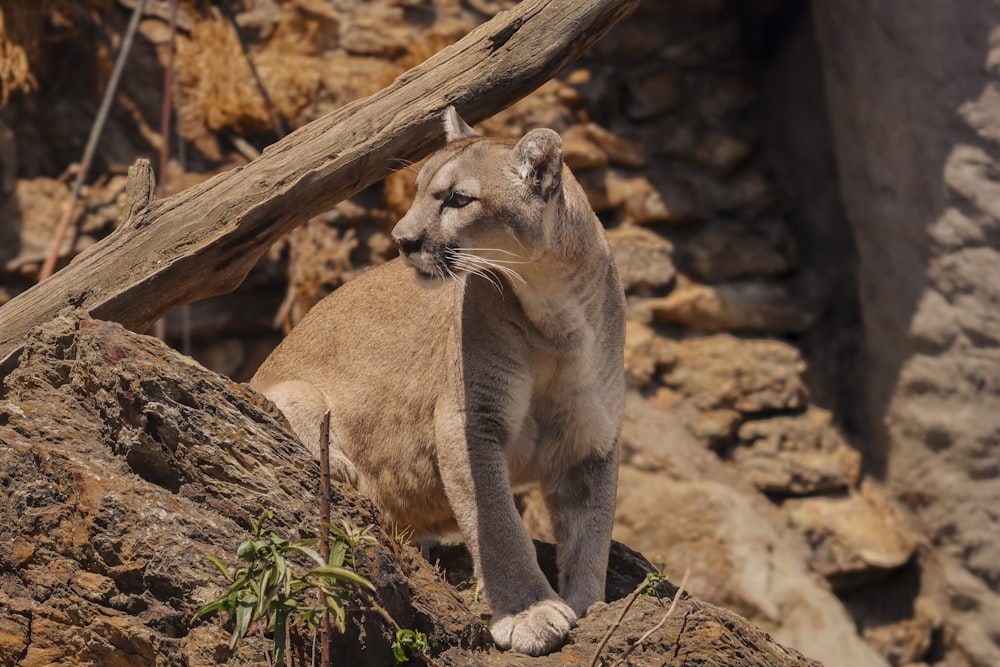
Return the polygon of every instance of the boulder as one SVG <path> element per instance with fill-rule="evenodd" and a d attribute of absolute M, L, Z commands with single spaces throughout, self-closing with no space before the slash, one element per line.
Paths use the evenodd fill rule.
<path fill-rule="evenodd" d="M 779 341 L 767 339 L 742 339 L 726 334 L 684 339 L 676 342 L 676 361 L 661 374 L 662 383 L 701 410 L 727 408 L 746 414 L 752 414 L 786 410 L 797 411 L 806 408 L 808 392 L 801 376 L 805 370 L 805 364 L 798 349 Z"/>
<path fill-rule="evenodd" d="M 812 549 L 810 563 L 814 570 L 826 577 L 835 588 L 842 589 L 869 582 L 902 567 L 912 557 L 921 538 L 905 518 L 901 507 L 875 481 L 867 480 L 859 488 L 840 495 L 789 499 L 784 503 L 793 524 L 806 535 Z"/>
<path fill-rule="evenodd" d="M 660 116 L 680 105 L 683 93 L 682 80 L 678 73 L 670 69 L 640 70 L 629 78 L 625 84 L 627 100 L 626 105 L 626 113 L 632 120 L 641 121 Z"/>
<path fill-rule="evenodd" d="M 783 220 L 776 218 L 765 218 L 752 221 L 714 221 L 701 226 L 682 246 L 681 253 L 685 261 L 685 268 L 697 279 L 711 283 L 751 277 L 762 277 L 780 275 L 797 267 L 796 247 L 787 225 Z"/>
<path fill-rule="evenodd" d="M 846 443 L 831 423 L 830 412 L 811 405 L 804 414 L 750 420 L 741 425 L 738 432 L 739 445 L 732 452 L 733 461 L 753 484 L 766 493 L 781 495 L 805 495 L 846 489 L 857 484 L 861 473 L 861 454 Z"/>
<path fill-rule="evenodd" d="M 822 661 L 826 667 L 885 667 L 887 663 L 858 633 L 854 622 L 826 582 L 809 567 L 810 548 L 804 535 L 790 524 L 787 515 L 748 482 L 735 467 L 704 448 L 672 414 L 660 410 L 634 392 L 628 395 L 622 438 L 622 464 L 614 537 L 665 563 L 665 570 L 674 582 L 689 570 L 689 588 L 695 595 L 748 617 L 779 639 Z"/>
<path fill-rule="evenodd" d="M 673 246 L 666 238 L 647 229 L 634 226 L 622 226 L 608 231 L 608 239 L 622 283 L 626 291 L 633 291 L 640 289 L 653 291 L 662 290 L 671 284 L 676 274 L 672 258 Z"/>
<path fill-rule="evenodd" d="M 699 284 L 680 276 L 675 288 L 668 296 L 650 300 L 648 306 L 659 321 L 680 325 L 694 331 L 713 332 L 725 331 L 776 334 L 802 333 L 808 330 L 817 322 L 818 314 L 815 309 L 796 298 L 786 284 L 764 280 L 744 280 L 711 285 Z"/>
<path fill-rule="evenodd" d="M 647 386 L 651 383 L 658 372 L 675 360 L 676 348 L 673 342 L 657 334 L 651 327 L 636 319 L 631 319 L 626 322 L 625 359 L 626 380 L 629 386 L 639 388 Z"/>
<path fill-rule="evenodd" d="M 248 523 L 265 509 L 274 509 L 279 528 L 289 536 L 314 534 L 318 519 L 318 468 L 272 405 L 245 387 L 213 373 L 174 352 L 157 339 L 133 334 L 114 324 L 92 320 L 79 313 L 66 313 L 33 332 L 16 369 L 5 378 L 0 406 L 0 499 L 10 510 L 0 516 L 0 585 L 8 601 L 1 609 L 13 634 L 8 653 L 25 643 L 20 664 L 205 664 L 204 656 L 227 657 L 227 634 L 214 619 L 189 626 L 194 610 L 218 594 L 224 582 L 204 554 L 229 559 L 246 536 Z M 404 547 L 384 529 L 370 503 L 350 489 L 332 489 L 332 519 L 370 528 L 380 544 L 359 555 L 360 564 L 378 589 L 377 600 L 403 626 L 426 631 L 436 653 L 449 646 L 477 648 L 489 642 L 479 621 L 465 614 L 463 602 L 410 547 Z M 390 664 L 393 631 L 369 613 L 355 617 L 347 634 L 335 636 L 335 653 L 350 664 Z M 263 653 L 255 637 L 232 657 L 236 664 L 253 664 Z"/>

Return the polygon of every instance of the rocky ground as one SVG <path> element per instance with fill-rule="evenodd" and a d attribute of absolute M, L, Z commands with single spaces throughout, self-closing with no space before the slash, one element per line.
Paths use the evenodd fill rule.
<path fill-rule="evenodd" d="M 739 613 L 783 643 L 829 666 L 917 665 L 939 661 L 951 632 L 925 581 L 940 565 L 937 553 L 903 505 L 872 475 L 857 428 L 857 305 L 850 276 L 853 256 L 829 196 L 836 183 L 789 177 L 786 148 L 773 128 L 773 43 L 799 45 L 804 27 L 762 2 L 739 7 L 719 1 L 647 1 L 581 61 L 535 93 L 480 126 L 487 134 L 517 136 L 538 125 L 555 128 L 564 138 L 566 157 L 606 226 L 629 298 L 626 367 L 630 383 L 615 538 L 652 558 L 661 557 L 673 582 L 687 572 L 692 594 L 646 652 L 698 664 L 796 664 L 799 659 L 715 604 Z M 314 490 L 296 463 L 296 446 L 246 389 L 198 369 L 181 389 L 150 371 L 113 388 L 99 367 L 141 357 L 156 369 L 168 352 L 102 324 L 69 325 L 69 331 L 40 333 L 21 369 L 7 381 L 2 425 L 8 549 L 2 556 L 0 654 L 40 665 L 60 654 L 85 664 L 109 645 L 126 657 L 162 655 L 166 665 L 218 654 L 222 632 L 207 623 L 187 632 L 186 619 L 208 582 L 209 570 L 191 552 L 234 547 L 250 516 L 266 505 L 286 508 L 287 526 L 301 531 Z M 181 2 L 177 38 L 177 137 L 160 184 L 164 195 L 243 163 L 285 131 L 378 88 L 503 8 L 504 2 L 259 0 L 235 15 L 274 111 L 265 104 L 232 26 L 218 10 Z M 24 45 L 39 91 L 15 92 L 0 113 L 0 136 L 16 137 L 0 153 L 0 301 L 32 284 L 62 205 L 113 55 L 104 40 L 118 40 L 134 1 L 109 2 L 41 3 L 6 23 L 11 42 Z M 278 340 L 317 300 L 364 268 L 394 255 L 387 233 L 412 198 L 413 168 L 401 163 L 398 174 L 300 228 L 276 246 L 235 294 L 191 305 L 165 319 L 164 336 L 214 371 L 244 381 Z M 164 2 L 152 0 L 92 174 L 77 237 L 63 249 L 64 261 L 107 233 L 118 222 L 126 165 L 158 151 L 162 72 L 169 42 Z M 507 660 L 485 651 L 474 614 L 408 551 L 382 543 L 385 582 L 411 577 L 396 603 L 400 616 L 424 623 L 442 660 Z M 556 661 L 581 663 L 623 604 L 619 600 L 586 621 Z M 661 610 L 646 600 L 607 650 L 621 652 Z M 185 440 L 219 416 L 233 424 L 218 452 Z M 155 531 L 125 526 L 119 513 L 146 497 Z M 525 501 L 525 520 L 540 539 L 548 535 L 545 513 L 530 495 Z M 681 643 L 679 636 L 715 637 L 718 654 Z M 344 499 L 354 520 L 375 521 L 361 499 Z M 72 413 L 46 404 L 59 392 L 72 393 Z M 220 414 L 192 416 L 193 403 L 219 406 Z M 452 615 L 412 611 L 434 603 Z M 667 631 L 680 618 L 694 624 Z"/>

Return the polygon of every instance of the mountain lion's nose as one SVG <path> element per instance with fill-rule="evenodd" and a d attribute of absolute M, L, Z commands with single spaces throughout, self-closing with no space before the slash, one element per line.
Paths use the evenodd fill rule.
<path fill-rule="evenodd" d="M 410 255 L 420 251 L 422 244 L 422 240 L 419 236 L 415 238 L 398 238 L 394 239 L 404 255 Z"/>

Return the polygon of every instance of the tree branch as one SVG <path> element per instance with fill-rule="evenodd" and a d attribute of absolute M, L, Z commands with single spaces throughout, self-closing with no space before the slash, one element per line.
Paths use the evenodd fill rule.
<path fill-rule="evenodd" d="M 459 41 L 396 79 L 393 84 L 372 96 L 354 102 L 303 127 L 267 148 L 258 159 L 137 211 L 133 221 L 88 250 L 64 269 L 0 307 L 0 375 L 15 362 L 28 331 L 71 303 L 88 310 L 93 317 L 119 322 L 134 330 L 142 331 L 160 316 L 180 305 L 235 289 L 268 246 L 295 226 L 386 176 L 401 160 L 418 160 L 444 143 L 439 114 L 453 103 L 466 119 L 474 123 L 530 93 L 585 51 L 636 6 L 637 0 L 526 0 L 509 11 L 501 13 Z"/>

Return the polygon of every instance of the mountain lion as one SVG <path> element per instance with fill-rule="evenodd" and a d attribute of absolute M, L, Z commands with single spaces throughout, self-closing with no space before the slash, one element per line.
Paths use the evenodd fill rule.
<path fill-rule="evenodd" d="M 481 138 L 449 107 L 443 115 L 448 145 L 430 157 L 417 174 L 415 202 L 391 232 L 402 258 L 364 272 L 316 305 L 265 362 L 250 383 L 278 405 L 301 440 L 318 453 L 320 422 L 326 410 L 332 411 L 330 456 L 336 478 L 359 486 L 397 525 L 410 527 L 418 540 L 459 529 L 474 559 L 477 579 L 493 612 L 490 630 L 498 646 L 537 656 L 557 647 L 590 604 L 603 598 L 617 483 L 618 441 L 624 407 L 624 295 L 604 232 L 581 187 L 563 163 L 561 138 L 553 131 L 538 128 L 517 141 Z M 558 543 L 559 595 L 539 569 L 532 544 L 515 507 L 512 490 L 536 483 L 541 487 Z"/>

